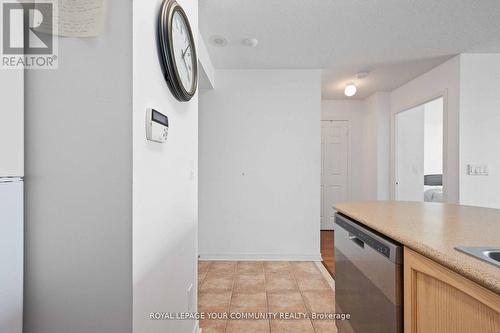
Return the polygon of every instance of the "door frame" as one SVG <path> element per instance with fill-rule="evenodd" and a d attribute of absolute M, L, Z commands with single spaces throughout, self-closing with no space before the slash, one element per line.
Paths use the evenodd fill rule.
<path fill-rule="evenodd" d="M 390 190 L 391 200 L 396 200 L 396 149 L 395 151 L 396 143 L 396 115 L 440 98 L 443 99 L 443 158 L 442 166 L 443 164 L 443 202 L 448 202 L 448 134 L 448 90 L 446 89 L 435 94 L 429 95 L 428 97 L 421 99 L 409 104 L 408 105 L 397 110 L 391 114 L 391 144 L 390 161 L 391 159 L 390 168 L 390 177 L 391 183 Z"/>
<path fill-rule="evenodd" d="M 342 122 L 347 123 L 347 129 L 348 133 L 347 138 L 347 147 L 348 151 L 347 158 L 347 183 L 348 181 L 347 190 L 347 195 L 348 201 L 351 201 L 352 189 L 352 165 L 351 158 L 352 154 L 351 149 L 352 130 L 351 121 L 348 119 L 320 119 L 320 132 L 321 130 L 321 124 L 324 122 Z M 323 164 L 323 158 L 321 155 L 320 176 L 320 191 L 323 184 L 322 170 Z M 324 230 L 321 224 L 321 210 L 320 213 L 320 230 Z M 320 143 L 321 147 L 322 134 L 321 132 Z M 321 202 L 320 201 L 320 211 L 321 209 Z M 321 150 L 321 154 L 323 153 Z M 320 197 L 321 199 L 321 192 Z"/>

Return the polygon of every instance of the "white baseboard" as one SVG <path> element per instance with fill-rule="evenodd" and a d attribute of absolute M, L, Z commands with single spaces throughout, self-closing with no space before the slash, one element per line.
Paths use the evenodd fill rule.
<path fill-rule="evenodd" d="M 202 330 L 199 325 L 199 321 L 197 320 L 196 319 L 194 330 L 193 328 L 193 333 L 202 333 Z"/>
<path fill-rule="evenodd" d="M 316 265 L 321 272 L 323 276 L 327 282 L 330 286 L 333 291 L 335 291 L 335 282 L 333 278 L 321 262 L 316 262 Z"/>
<path fill-rule="evenodd" d="M 199 253 L 199 260 L 218 261 L 322 261 L 322 256 L 318 253 L 317 255 L 291 254 L 283 254 L 261 253 Z"/>

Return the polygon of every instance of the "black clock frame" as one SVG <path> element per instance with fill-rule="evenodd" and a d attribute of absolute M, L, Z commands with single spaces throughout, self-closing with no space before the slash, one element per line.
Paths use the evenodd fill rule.
<path fill-rule="evenodd" d="M 195 43 L 189 21 L 186 14 L 181 6 L 174 0 L 164 0 L 161 7 L 158 19 L 158 50 L 163 74 L 170 90 L 176 99 L 182 102 L 187 102 L 196 94 L 198 76 L 197 63 L 197 57 Z M 175 60 L 172 39 L 172 20 L 175 12 L 178 12 L 185 20 L 191 43 L 191 53 L 193 61 L 193 80 L 191 90 L 187 91 L 182 84 Z"/>

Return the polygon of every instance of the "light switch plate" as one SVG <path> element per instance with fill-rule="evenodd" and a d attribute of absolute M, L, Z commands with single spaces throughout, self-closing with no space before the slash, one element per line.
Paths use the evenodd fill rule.
<path fill-rule="evenodd" d="M 488 165 L 484 164 L 468 164 L 467 169 L 467 173 L 468 175 L 481 176 L 488 176 L 489 174 Z"/>

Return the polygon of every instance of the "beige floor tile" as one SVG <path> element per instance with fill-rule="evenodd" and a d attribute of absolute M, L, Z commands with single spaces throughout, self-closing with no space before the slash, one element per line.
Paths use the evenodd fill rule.
<path fill-rule="evenodd" d="M 230 312 L 252 312 L 250 313 L 256 312 L 263 313 L 268 312 L 267 299 L 265 291 L 260 293 L 233 293 L 230 308 Z"/>
<path fill-rule="evenodd" d="M 229 320 L 228 323 L 226 333 L 270 333 L 270 324 L 268 320 Z"/>
<path fill-rule="evenodd" d="M 283 261 L 272 261 L 268 262 L 264 262 L 263 264 L 265 273 L 278 272 L 286 272 L 291 270 L 291 266 L 290 266 L 289 262 Z"/>
<path fill-rule="evenodd" d="M 203 333 L 224 333 L 226 328 L 227 322 L 226 320 L 216 320 L 202 319 L 204 320 L 200 320 L 200 326 L 202 330 Z"/>
<path fill-rule="evenodd" d="M 207 272 L 209 268 L 212 263 L 212 261 L 198 261 L 198 274 L 202 273 L 206 273 Z"/>
<path fill-rule="evenodd" d="M 236 273 L 236 270 L 237 262 L 229 261 L 215 261 L 210 265 L 209 270 L 209 272 L 224 274 L 230 275 Z"/>
<path fill-rule="evenodd" d="M 266 292 L 265 283 L 265 278 L 263 273 L 258 274 L 247 274 L 237 275 L 235 279 L 234 290 L 236 292 L 255 293 L 262 292 Z"/>
<path fill-rule="evenodd" d="M 313 262 L 290 262 L 293 271 L 296 272 L 302 272 L 312 274 L 320 274 L 320 272 L 316 266 L 317 265 Z"/>
<path fill-rule="evenodd" d="M 221 313 L 226 313 L 229 311 L 229 307 L 231 298 L 231 291 L 210 292 L 206 292 L 200 291 L 198 297 L 198 308 L 199 312 L 210 313 L 208 312 Z"/>
<path fill-rule="evenodd" d="M 198 286 L 202 286 L 201 285 L 207 274 L 206 270 L 205 272 L 200 273 L 199 271 L 198 274 Z"/>
<path fill-rule="evenodd" d="M 332 291 L 326 290 L 324 291 L 303 291 L 302 293 L 308 312 L 315 313 L 335 313 L 335 305 L 334 292 Z"/>
<path fill-rule="evenodd" d="M 234 277 L 233 275 L 224 275 L 217 272 L 213 272 L 209 271 L 207 274 L 200 287 L 200 290 L 205 291 L 217 291 L 232 290 L 233 287 Z"/>
<path fill-rule="evenodd" d="M 267 296 L 269 308 L 269 311 L 275 313 L 285 312 L 290 313 L 305 313 L 306 309 L 300 292 L 296 291 L 287 291 L 285 292 L 276 292 L 268 293 Z"/>
<path fill-rule="evenodd" d="M 316 272 L 298 271 L 293 271 L 294 276 L 297 280 L 301 280 L 317 278 L 324 278 L 319 270 Z"/>
<path fill-rule="evenodd" d="M 314 333 L 314 330 L 310 320 L 271 320 L 271 333 Z"/>
<path fill-rule="evenodd" d="M 332 289 L 330 287 L 321 275 L 317 277 L 305 278 L 306 279 L 298 278 L 297 281 L 300 290 L 303 291 L 309 291 L 322 290 L 327 291 Z"/>
<path fill-rule="evenodd" d="M 297 285 L 294 278 L 290 273 L 286 272 L 280 272 L 278 273 L 266 273 L 265 277 L 266 281 L 266 291 L 270 291 L 297 290 Z"/>
<path fill-rule="evenodd" d="M 334 320 L 313 320 L 312 322 L 316 333 L 336 333 L 338 332 L 337 327 Z"/>
<path fill-rule="evenodd" d="M 324 312 L 331 313 L 335 312 L 334 293 L 321 274 L 314 262 L 219 262 L 199 261 L 198 266 L 199 296 L 198 301 L 200 312 L 214 312 L 218 313 L 235 312 L 263 312 L 286 313 Z M 199 321 L 204 333 L 244 333 L 248 332 L 257 333 L 261 332 L 266 333 L 337 333 L 337 329 L 334 321 L 322 320 L 283 320 L 277 319 L 269 321 L 265 320 L 206 320 Z"/>
<path fill-rule="evenodd" d="M 237 273 L 240 274 L 259 273 L 263 273 L 263 263 L 261 262 L 241 261 L 237 263 Z"/>

